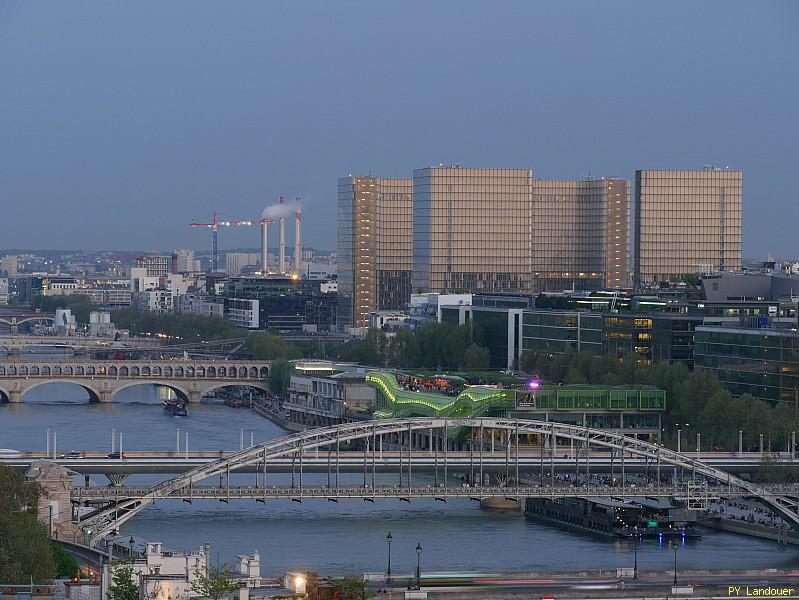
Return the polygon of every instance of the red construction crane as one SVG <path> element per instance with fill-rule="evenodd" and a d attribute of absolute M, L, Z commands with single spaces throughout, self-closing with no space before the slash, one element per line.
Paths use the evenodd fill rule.
<path fill-rule="evenodd" d="M 264 222 L 272 222 L 274 221 L 262 220 L 220 220 L 214 210 L 212 223 L 191 223 L 189 227 L 203 227 L 212 229 L 212 271 L 218 271 L 218 231 L 220 226 L 250 226 Z"/>

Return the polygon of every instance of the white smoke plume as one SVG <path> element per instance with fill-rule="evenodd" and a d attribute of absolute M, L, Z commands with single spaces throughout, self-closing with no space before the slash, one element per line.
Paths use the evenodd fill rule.
<path fill-rule="evenodd" d="M 278 202 L 266 207 L 262 212 L 262 219 L 276 219 L 282 217 L 288 217 L 293 216 L 296 211 L 300 208 L 300 204 L 295 200 L 286 200 L 286 202 L 282 204 Z"/>

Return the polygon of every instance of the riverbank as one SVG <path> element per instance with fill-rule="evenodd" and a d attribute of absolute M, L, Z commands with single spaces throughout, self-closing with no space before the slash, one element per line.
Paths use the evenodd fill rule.
<path fill-rule="evenodd" d="M 284 418 L 276 412 L 264 406 L 257 403 L 252 404 L 253 410 L 260 415 L 270 420 L 275 424 L 288 431 L 295 432 L 303 431 L 307 428 L 303 425 L 291 422 Z"/>
<path fill-rule="evenodd" d="M 719 530 L 763 539 L 785 544 L 799 545 L 799 532 L 788 529 L 783 524 L 783 527 L 773 527 L 756 523 L 726 519 L 716 516 L 712 516 L 699 519 L 699 524 L 704 527 L 711 528 Z"/>

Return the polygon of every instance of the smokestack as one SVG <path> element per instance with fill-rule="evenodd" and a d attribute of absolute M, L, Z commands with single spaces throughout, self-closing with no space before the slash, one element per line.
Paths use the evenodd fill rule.
<path fill-rule="evenodd" d="M 302 277 L 302 249 L 301 226 L 302 213 L 301 208 L 301 198 L 296 198 L 295 200 L 297 208 L 295 214 L 295 246 L 294 251 L 295 269 L 298 276 Z"/>
<path fill-rule="evenodd" d="M 262 219 L 260 222 L 261 232 L 261 271 L 262 275 L 266 275 L 268 272 L 268 232 L 267 227 L 268 225 L 266 220 Z"/>
<path fill-rule="evenodd" d="M 279 218 L 279 271 L 281 274 L 286 272 L 285 263 L 285 217 L 281 215 Z M 283 195 L 279 197 L 279 202 L 282 206 L 285 203 Z"/>

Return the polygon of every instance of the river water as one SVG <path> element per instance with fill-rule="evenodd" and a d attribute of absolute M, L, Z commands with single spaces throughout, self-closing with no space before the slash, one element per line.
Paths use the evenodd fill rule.
<path fill-rule="evenodd" d="M 521 513 L 488 511 L 468 500 L 439 503 L 419 499 L 410 504 L 393 501 L 342 501 L 338 504 L 312 500 L 301 504 L 278 501 L 268 503 L 195 501 L 193 505 L 165 501 L 143 511 L 124 527 L 121 533 L 164 543 L 165 547 L 178 550 L 196 549 L 208 541 L 224 561 L 232 562 L 236 554 L 260 551 L 264 574 L 277 574 L 286 570 L 313 569 L 326 573 L 355 573 L 385 570 L 387 557 L 386 534 L 392 532 L 392 571 L 400 577 L 416 568 L 416 543 L 422 544 L 421 568 L 430 571 L 498 572 L 556 570 L 608 569 L 633 566 L 633 543 L 578 533 L 554 525 L 527 521 Z M 256 443 L 283 435 L 287 432 L 248 409 L 235 409 L 213 402 L 189 405 L 189 417 L 174 418 L 162 411 L 157 387 L 139 386 L 122 391 L 112 404 L 90 404 L 83 389 L 67 384 L 46 384 L 28 392 L 21 405 L 0 404 L 0 447 L 21 450 L 45 450 L 48 427 L 57 434 L 58 453 L 71 450 L 110 450 L 112 428 L 124 434 L 123 450 L 175 450 L 177 427 L 181 428 L 181 448 L 188 430 L 190 450 L 238 450 L 242 428 L 246 445 L 252 432 Z M 799 548 L 706 529 L 702 540 L 686 542 L 678 554 L 679 568 L 784 568 L 799 565 Z M 641 569 L 671 570 L 674 557 L 670 544 L 647 540 L 639 545 L 638 559 Z M 131 476 L 129 484 L 156 482 L 152 476 Z M 254 475 L 240 475 L 240 483 L 231 477 L 232 484 L 252 482 Z M 94 476 L 94 484 L 106 485 L 105 477 Z"/>

